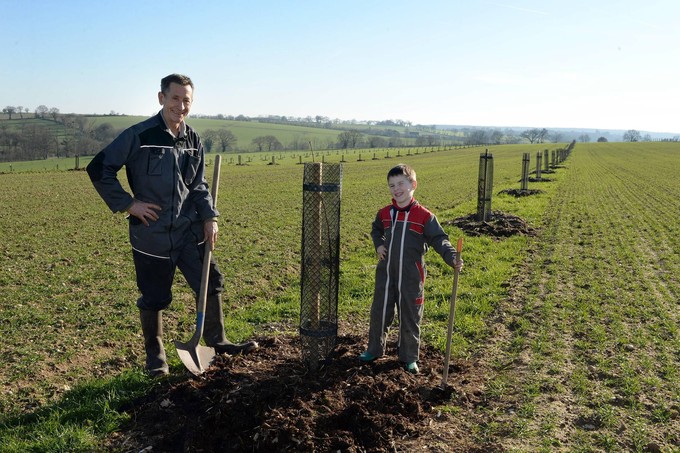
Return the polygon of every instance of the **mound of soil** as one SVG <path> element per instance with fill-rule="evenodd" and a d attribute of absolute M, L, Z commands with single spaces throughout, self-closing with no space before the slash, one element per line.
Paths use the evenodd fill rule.
<path fill-rule="evenodd" d="M 298 338 L 285 337 L 259 339 L 261 348 L 245 356 L 220 356 L 212 367 L 199 377 L 189 377 L 174 383 L 169 380 L 159 385 L 155 391 L 134 403 L 128 410 L 132 420 L 124 432 L 118 433 L 110 439 L 110 448 L 128 451 L 178 452 L 249 451 L 331 451 L 354 452 L 411 451 L 425 447 L 430 451 L 502 451 L 494 444 L 477 445 L 470 440 L 470 431 L 455 421 L 445 406 L 474 407 L 482 403 L 483 378 L 476 373 L 472 363 L 451 360 L 448 386 L 440 389 L 443 354 L 427 346 L 421 347 L 420 374 L 413 375 L 405 371 L 396 358 L 395 347 L 390 347 L 387 356 L 369 364 L 360 362 L 357 357 L 366 339 L 356 336 L 339 336 L 331 359 L 316 372 L 309 372 L 301 360 Z"/>
<path fill-rule="evenodd" d="M 467 216 L 444 222 L 446 225 L 453 225 L 461 229 L 467 234 L 471 236 L 490 236 L 498 238 L 519 235 L 525 235 L 532 236 L 537 233 L 535 229 L 530 226 L 520 217 L 498 211 L 493 211 L 490 217 L 487 221 L 476 221 L 476 214 L 472 214 Z"/>
<path fill-rule="evenodd" d="M 519 189 L 504 189 L 506 190 L 502 190 L 498 193 L 503 194 L 505 194 L 513 196 L 518 198 L 521 197 L 533 195 L 542 193 L 542 191 L 537 189 L 529 189 L 525 190 Z"/>
<path fill-rule="evenodd" d="M 540 178 L 542 179 L 538 179 L 534 177 L 530 177 L 528 180 L 529 182 L 538 183 L 543 183 L 552 182 L 553 180 L 548 178 L 542 177 Z"/>

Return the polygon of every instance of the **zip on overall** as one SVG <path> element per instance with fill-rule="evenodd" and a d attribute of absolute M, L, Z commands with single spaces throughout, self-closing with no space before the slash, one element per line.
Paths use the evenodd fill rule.
<path fill-rule="evenodd" d="M 388 249 L 387 268 L 387 275 L 384 294 L 382 319 L 381 328 L 381 332 L 385 329 L 387 305 L 389 294 L 389 289 L 391 278 L 391 264 L 392 252 L 396 230 L 396 226 L 398 221 L 399 213 L 396 209 L 392 208 L 391 223 L 392 234 L 390 236 L 390 241 Z M 400 325 L 398 339 L 398 347 L 401 343 L 401 311 L 402 291 L 403 259 L 404 245 L 408 222 L 409 210 L 405 210 L 404 217 L 400 245 L 399 267 L 397 284 L 398 296 L 397 307 Z"/>

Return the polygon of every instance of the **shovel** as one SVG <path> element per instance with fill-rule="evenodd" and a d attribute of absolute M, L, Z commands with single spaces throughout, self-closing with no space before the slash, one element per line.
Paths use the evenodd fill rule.
<path fill-rule="evenodd" d="M 200 345 L 199 342 L 203 334 L 205 309 L 206 305 L 211 254 L 210 245 L 206 242 L 203 263 L 200 289 L 197 306 L 196 330 L 191 339 L 186 343 L 175 340 L 178 355 L 188 370 L 195 375 L 199 375 L 203 373 L 208 366 L 213 362 L 216 355 L 214 348 Z M 221 156 L 216 154 L 214 166 L 214 171 L 211 194 L 213 202 L 213 206 L 216 206 L 218 191 L 221 160 Z"/>
<path fill-rule="evenodd" d="M 452 336 L 452 334 L 455 316 L 455 310 L 459 272 L 460 271 L 454 268 L 454 276 L 453 287 L 450 302 L 450 307 L 446 348 L 445 357 L 442 380 L 441 387 L 445 388 L 447 384 Z M 456 248 L 457 252 L 456 260 L 458 264 L 461 259 L 463 240 L 462 236 L 458 240 Z"/>

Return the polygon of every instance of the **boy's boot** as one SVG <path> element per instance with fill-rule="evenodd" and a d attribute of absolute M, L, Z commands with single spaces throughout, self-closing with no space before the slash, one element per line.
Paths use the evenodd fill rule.
<path fill-rule="evenodd" d="M 222 304 L 220 294 L 215 295 L 208 296 L 206 301 L 205 318 L 203 337 L 207 346 L 215 348 L 216 353 L 226 353 L 231 355 L 250 352 L 258 347 L 257 343 L 253 341 L 249 341 L 244 343 L 234 344 L 225 338 Z"/>
<path fill-rule="evenodd" d="M 151 310 L 140 310 L 140 317 L 144 339 L 145 350 L 146 354 L 146 370 L 150 376 L 156 376 L 167 375 L 169 372 L 162 340 L 162 312 Z"/>

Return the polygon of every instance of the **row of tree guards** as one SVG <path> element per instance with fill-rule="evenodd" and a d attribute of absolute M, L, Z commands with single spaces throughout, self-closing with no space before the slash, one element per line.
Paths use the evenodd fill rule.
<path fill-rule="evenodd" d="M 486 221 L 490 219 L 491 215 L 491 206 L 493 190 L 493 155 L 486 148 L 485 153 L 480 155 L 478 186 L 477 221 Z M 538 151 L 536 155 L 535 181 L 542 181 L 542 173 L 549 173 L 567 159 L 576 144 L 574 140 L 565 148 L 553 150 L 550 154 L 551 159 L 549 162 L 549 152 L 546 148 L 543 152 Z M 530 153 L 523 153 L 522 164 L 521 191 L 528 191 L 528 185 L 530 178 Z"/>
<path fill-rule="evenodd" d="M 302 358 L 310 370 L 315 371 L 320 365 L 328 360 L 336 344 L 338 329 L 339 260 L 340 240 L 340 211 L 342 176 L 342 163 L 311 162 L 304 164 L 303 181 L 303 200 L 301 258 L 301 278 L 300 333 Z M 487 149 L 480 157 L 479 174 L 477 220 L 484 221 L 490 218 L 493 186 L 493 156 Z M 567 158 L 576 143 L 572 142 L 566 149 L 552 150 L 551 164 L 548 164 L 548 149 L 536 154 L 536 179 L 541 179 L 541 171 L 549 172 Z M 526 190 L 529 178 L 530 154 L 524 153 L 522 163 L 522 190 Z"/>
<path fill-rule="evenodd" d="M 544 150 L 543 153 L 537 151 L 536 179 L 540 180 L 542 171 L 547 173 L 550 171 L 550 167 L 554 167 L 564 160 L 575 144 L 574 140 L 566 149 L 551 150 L 551 161 L 548 157 L 548 149 Z M 457 145 L 443 148 L 432 147 L 429 151 L 425 148 L 421 150 L 417 148 L 413 150 L 410 149 L 403 155 L 399 149 L 396 154 L 391 156 L 388 150 L 383 158 L 385 159 L 405 157 L 441 150 L 469 148 L 484 145 Z M 314 162 L 316 156 L 320 156 L 321 163 L 325 163 L 325 156 L 331 154 L 322 152 L 298 154 L 298 164 L 304 164 L 303 159 L 307 159 L 311 157 Z M 252 156 L 248 156 L 245 162 L 239 153 L 234 161 L 234 157 L 230 157 L 228 163 L 240 166 L 246 165 L 253 162 Z M 364 158 L 364 153 L 359 153 L 357 161 L 361 162 L 367 160 L 381 160 L 377 152 L 373 152 L 371 158 Z M 276 165 L 277 161 L 277 157 L 273 154 L 271 158 L 267 155 L 264 160 L 268 161 L 270 165 Z M 81 167 L 80 162 L 80 156 L 76 154 L 74 169 L 78 171 Z M 340 163 L 346 163 L 345 154 L 341 154 Z M 524 153 L 524 159 L 529 160 L 529 153 Z M 284 160 L 284 155 L 280 155 L 278 160 Z M 10 171 L 14 170 L 10 163 Z M 528 177 L 521 180 L 528 181 Z M 522 190 L 527 190 L 523 185 Z M 526 172 L 523 169 L 523 176 Z"/>
<path fill-rule="evenodd" d="M 405 156 L 409 156 L 455 149 L 460 149 L 484 146 L 480 144 L 466 144 L 464 145 L 456 145 L 436 146 L 409 148 L 403 155 L 401 149 L 397 149 L 396 154 L 390 155 L 390 151 L 386 151 L 384 158 L 388 159 L 394 157 L 399 158 Z M 283 160 L 287 157 L 298 158 L 298 164 L 303 164 L 303 159 L 307 159 L 311 158 L 314 163 L 317 156 L 320 157 L 322 163 L 325 162 L 325 156 L 330 155 L 332 151 L 319 151 L 307 152 L 303 154 L 292 153 L 291 155 L 279 154 L 278 158 L 273 153 L 271 157 L 265 156 L 261 160 L 269 162 L 269 165 L 276 165 L 277 160 Z M 241 166 L 249 164 L 253 162 L 252 156 L 249 156 L 244 160 L 241 154 L 238 154 L 235 161 L 234 157 L 229 157 L 228 164 Z M 78 170 L 81 168 L 80 163 L 80 156 L 76 154 L 74 170 Z M 361 153 L 360 151 L 357 161 L 362 161 L 369 160 L 361 157 L 371 153 Z M 379 160 L 378 152 L 372 152 L 372 160 Z M 341 164 L 346 162 L 344 152 L 340 160 Z M 335 154 L 340 156 L 340 150 L 336 150 Z M 10 163 L 10 171 L 12 171 L 12 167 Z M 353 150 L 354 155 L 357 150 Z"/>
<path fill-rule="evenodd" d="M 396 154 L 390 155 L 390 151 L 386 151 L 382 158 L 387 159 L 404 157 L 453 149 L 460 149 L 474 147 L 483 145 L 457 145 L 440 148 L 441 147 L 431 147 L 431 149 L 423 148 L 408 149 L 406 153 L 402 154 L 401 150 L 397 150 Z M 304 164 L 303 159 L 307 159 L 311 158 L 314 163 L 319 156 L 321 163 L 325 163 L 325 158 L 332 153 L 327 151 L 325 152 L 309 152 L 297 155 L 299 165 Z M 283 160 L 287 157 L 295 158 L 295 154 L 288 156 L 280 154 L 277 160 L 276 155 L 266 156 L 260 160 L 267 161 L 269 165 L 276 165 L 278 160 Z M 371 157 L 366 157 L 369 153 L 363 153 L 359 152 L 358 157 L 355 161 L 362 162 L 368 160 L 381 160 L 377 152 L 373 152 Z M 241 155 L 237 155 L 236 165 L 240 166 L 252 163 L 253 161 L 252 156 L 248 156 L 245 164 Z M 338 150 L 335 154 L 340 156 L 340 163 L 347 163 L 346 154 L 341 154 Z M 234 159 L 233 157 L 229 159 L 229 164 L 234 164 Z"/>

